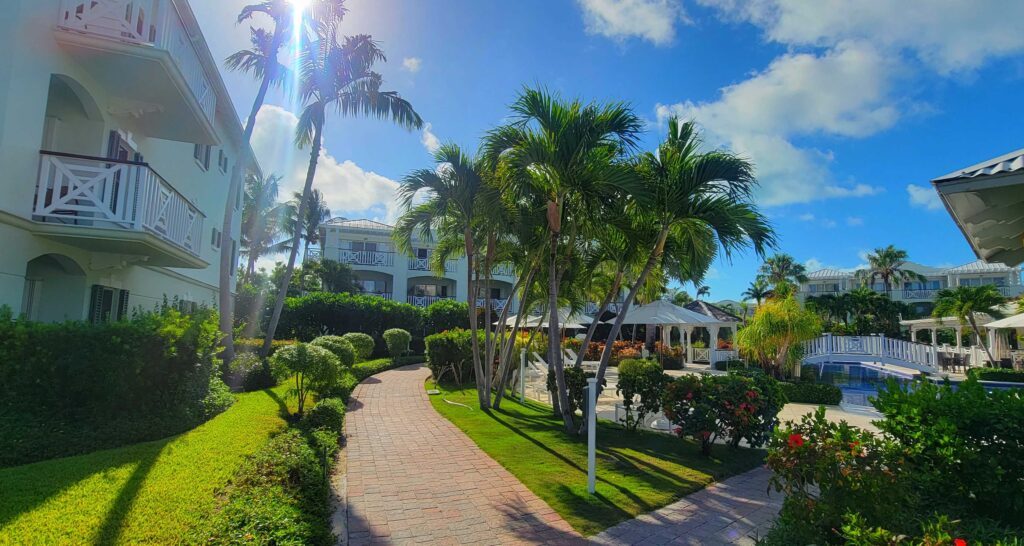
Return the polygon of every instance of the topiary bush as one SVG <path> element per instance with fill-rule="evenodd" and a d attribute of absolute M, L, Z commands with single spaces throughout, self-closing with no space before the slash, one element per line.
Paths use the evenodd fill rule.
<path fill-rule="evenodd" d="M 341 336 L 327 335 L 329 336 L 321 336 L 313 340 L 310 344 L 327 349 L 337 357 L 341 365 L 347 368 L 355 364 L 356 360 L 356 352 L 351 343 Z"/>
<path fill-rule="evenodd" d="M 410 349 L 410 345 L 412 337 L 408 331 L 397 328 L 387 329 L 383 334 L 383 338 L 387 346 L 389 355 L 395 360 L 408 353 Z"/>
<path fill-rule="evenodd" d="M 425 308 L 423 315 L 423 322 L 426 333 L 430 335 L 457 329 L 465 329 L 469 327 L 469 316 L 468 303 L 450 299 L 439 300 Z"/>
<path fill-rule="evenodd" d="M 829 405 L 838 405 L 842 400 L 842 391 L 834 385 L 805 382 L 791 383 L 793 382 L 781 382 L 780 385 L 786 401 L 793 403 L 820 404 Z"/>
<path fill-rule="evenodd" d="M 344 403 L 340 398 L 329 397 L 321 400 L 304 416 L 302 422 L 307 430 L 325 429 L 340 434 L 344 420 L 346 408 Z"/>
<path fill-rule="evenodd" d="M 357 362 L 368 360 L 374 351 L 375 342 L 372 336 L 359 332 L 349 332 L 340 337 L 349 343 L 355 351 L 355 357 Z"/>
<path fill-rule="evenodd" d="M 297 411 L 299 415 L 303 414 L 306 398 L 310 393 L 324 395 L 336 386 L 341 370 L 340 361 L 335 355 L 325 348 L 309 344 L 300 343 L 278 350 L 272 358 L 274 365 L 288 369 L 294 376 L 295 386 L 291 391 L 297 398 Z"/>
<path fill-rule="evenodd" d="M 362 332 L 379 341 L 376 350 L 376 354 L 385 354 L 387 350 L 381 337 L 384 331 L 391 328 L 401 328 L 411 332 L 421 332 L 423 328 L 423 310 L 416 306 L 372 296 L 340 293 L 315 292 L 302 297 L 293 297 L 286 300 L 278 329 L 278 335 L 283 338 L 293 338 L 303 341 L 309 341 L 326 333 L 340 334 L 350 332 Z M 325 326 L 330 331 L 324 332 Z"/>
<path fill-rule="evenodd" d="M 425 337 L 427 363 L 435 378 L 440 381 L 444 377 L 449 377 L 459 383 L 472 381 L 474 377 L 472 347 L 472 333 L 468 330 L 455 329 Z M 478 332 L 479 344 L 483 346 L 483 332 Z"/>
<path fill-rule="evenodd" d="M 619 376 L 616 393 L 622 396 L 625 413 L 625 425 L 627 429 L 635 431 L 647 415 L 660 411 L 661 407 L 661 398 L 665 384 L 669 379 L 658 362 L 653 360 L 645 360 L 629 359 L 621 362 L 618 367 Z M 634 403 L 634 398 L 638 398 Z"/>

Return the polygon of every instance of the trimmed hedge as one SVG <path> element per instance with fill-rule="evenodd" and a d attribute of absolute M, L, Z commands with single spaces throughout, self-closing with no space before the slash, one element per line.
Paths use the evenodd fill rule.
<path fill-rule="evenodd" d="M 375 341 L 375 354 L 386 355 L 386 347 L 382 338 L 383 331 L 392 328 L 401 328 L 411 332 L 422 332 L 423 311 L 418 307 L 373 296 L 337 293 L 315 292 L 302 297 L 293 297 L 286 300 L 278 329 L 278 336 L 308 341 L 327 333 L 339 334 L 353 332 L 360 332 L 370 335 Z"/>
<path fill-rule="evenodd" d="M 975 378 L 981 381 L 994 381 L 1001 382 L 1024 383 L 1024 371 L 1007 369 L 991 368 L 970 368 L 967 376 Z"/>
<path fill-rule="evenodd" d="M 793 403 L 800 403 L 826 405 L 838 405 L 842 400 L 842 392 L 838 387 L 828 384 L 820 384 L 808 382 L 790 383 L 792 382 L 781 382 L 782 391 L 787 401 Z"/>
<path fill-rule="evenodd" d="M 13 320 L 9 310 L 0 308 L 0 466 L 13 465 L 161 438 L 188 430 L 227 408 L 234 400 L 221 378 L 220 361 L 216 357 L 218 336 L 217 313 L 205 309 L 188 316 L 168 307 L 158 312 L 142 314 L 130 321 L 99 324 L 76 322 L 49 324 Z"/>
<path fill-rule="evenodd" d="M 424 329 L 428 335 L 456 329 L 464 329 L 469 326 L 468 315 L 469 317 L 468 303 L 451 299 L 439 300 L 425 308 L 423 315 L 424 319 Z"/>
<path fill-rule="evenodd" d="M 399 328 L 393 328 L 385 331 L 382 336 L 388 349 L 388 353 L 393 359 L 398 358 L 408 353 L 410 349 L 410 345 L 412 338 L 411 334 L 407 331 Z"/>
<path fill-rule="evenodd" d="M 435 378 L 440 379 L 445 376 L 460 383 L 472 381 L 474 377 L 472 350 L 472 334 L 470 330 L 455 329 L 431 335 L 425 338 L 427 362 Z M 483 347 L 484 337 L 482 332 L 478 332 L 479 344 Z"/>
<path fill-rule="evenodd" d="M 375 347 L 375 343 L 374 338 L 364 333 L 358 332 L 349 332 L 340 337 L 349 343 L 355 351 L 355 357 L 357 361 L 364 361 L 370 358 L 374 351 Z M 382 332 L 381 337 L 384 337 Z"/>
<path fill-rule="evenodd" d="M 234 342 L 237 353 L 258 353 L 262 348 L 264 341 L 262 338 L 236 338 Z M 298 343 L 295 339 L 276 339 L 271 342 L 270 356 L 280 348 Z"/>
<path fill-rule="evenodd" d="M 337 336 L 330 335 L 326 336 L 321 336 L 313 340 L 310 344 L 316 346 L 322 347 L 333 353 L 338 358 L 341 365 L 345 367 L 351 367 L 356 361 L 356 353 L 354 347 L 342 336 Z"/>

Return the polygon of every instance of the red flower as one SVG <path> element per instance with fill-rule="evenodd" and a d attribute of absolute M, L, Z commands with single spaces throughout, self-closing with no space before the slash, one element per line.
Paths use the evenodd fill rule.
<path fill-rule="evenodd" d="M 804 443 L 804 439 L 799 433 L 795 433 L 788 436 L 788 444 L 790 448 L 794 448 L 801 447 Z"/>
<path fill-rule="evenodd" d="M 746 396 L 750 399 L 752 400 L 757 397 L 757 393 L 755 391 L 749 390 L 746 392 Z"/>
<path fill-rule="evenodd" d="M 967 546 L 967 542 L 965 539 L 961 538 L 955 538 L 953 542 L 954 546 Z"/>

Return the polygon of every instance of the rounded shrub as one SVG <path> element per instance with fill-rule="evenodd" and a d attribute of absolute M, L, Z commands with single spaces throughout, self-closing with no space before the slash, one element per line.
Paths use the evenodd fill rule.
<path fill-rule="evenodd" d="M 345 367 L 350 367 L 356 362 L 356 352 L 352 344 L 341 336 L 328 335 L 316 338 L 310 344 L 314 346 L 321 347 L 328 350 L 338 358 L 341 365 Z"/>
<path fill-rule="evenodd" d="M 358 332 L 351 332 L 340 337 L 352 345 L 355 352 L 356 361 L 364 361 L 370 358 L 374 350 L 375 344 L 373 337 L 367 334 Z"/>
<path fill-rule="evenodd" d="M 383 338 L 387 346 L 389 354 L 394 360 L 409 352 L 410 345 L 412 337 L 408 331 L 398 328 L 387 329 L 383 334 Z"/>
<path fill-rule="evenodd" d="M 272 366 L 288 369 L 295 376 L 295 387 L 293 391 L 298 400 L 297 413 L 302 414 L 304 409 L 305 399 L 309 393 L 320 394 L 330 392 L 336 385 L 341 374 L 342 368 L 338 357 L 328 350 L 322 347 L 310 344 L 298 343 L 298 344 L 280 349 L 272 356 Z"/>
<path fill-rule="evenodd" d="M 631 430 L 635 430 L 643 421 L 646 415 L 658 412 L 661 408 L 661 398 L 665 385 L 670 379 L 664 372 L 660 364 L 655 360 L 629 359 L 622 361 L 618 367 L 619 379 L 617 385 L 617 393 L 621 395 L 626 413 L 626 427 Z"/>
<path fill-rule="evenodd" d="M 332 398 L 321 399 L 303 418 L 303 423 L 309 430 L 324 429 L 336 432 L 340 432 L 344 419 L 346 408 L 344 402 L 338 398 Z"/>

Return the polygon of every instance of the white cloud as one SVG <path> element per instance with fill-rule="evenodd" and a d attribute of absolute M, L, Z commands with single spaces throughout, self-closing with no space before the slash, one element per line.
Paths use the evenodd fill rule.
<path fill-rule="evenodd" d="M 749 22 L 763 29 L 768 40 L 794 46 L 831 47 L 848 40 L 868 41 L 877 47 L 895 52 L 908 51 L 930 68 L 943 74 L 978 68 L 991 58 L 1006 56 L 1024 51 L 1024 35 L 1016 25 L 1007 22 L 1024 20 L 1024 3 L 1017 0 L 878 0 L 851 3 L 846 0 L 698 0 L 701 4 L 714 7 L 726 18 Z"/>
<path fill-rule="evenodd" d="M 818 271 L 824 269 L 832 269 L 852 273 L 865 268 L 867 264 L 863 263 L 859 264 L 853 267 L 847 267 L 834 265 L 825 263 L 814 257 L 812 257 L 804 262 L 803 264 L 808 272 Z"/>
<path fill-rule="evenodd" d="M 441 145 L 440 139 L 432 132 L 432 123 L 425 123 L 422 130 L 421 138 L 421 142 L 426 150 L 431 153 L 437 152 Z"/>
<path fill-rule="evenodd" d="M 801 221 L 807 222 L 811 222 L 815 220 L 815 215 L 811 213 L 804 213 L 797 217 Z"/>
<path fill-rule="evenodd" d="M 930 187 L 911 184 L 906 187 L 909 198 L 910 204 L 915 207 L 923 208 L 927 210 L 941 210 L 943 205 L 936 191 Z"/>
<path fill-rule="evenodd" d="M 411 73 L 417 73 L 421 68 L 422 63 L 422 59 L 415 57 L 407 57 L 403 59 L 402 64 L 403 69 Z"/>
<path fill-rule="evenodd" d="M 882 189 L 863 183 L 846 183 L 835 180 L 830 171 L 832 152 L 795 146 L 793 140 L 800 137 L 827 135 L 860 138 L 890 128 L 900 117 L 899 109 L 891 102 L 891 75 L 899 66 L 866 43 L 845 43 L 820 55 L 806 53 L 788 54 L 778 57 L 763 71 L 740 83 L 723 88 L 717 101 L 699 103 L 687 102 L 670 105 L 657 104 L 656 111 L 660 123 L 672 115 L 695 119 L 702 125 L 711 144 L 728 147 L 753 161 L 762 186 L 759 197 L 764 205 L 778 205 L 834 198 L 867 196 L 878 193 Z"/>
<path fill-rule="evenodd" d="M 670 44 L 675 39 L 677 23 L 688 22 L 680 0 L 577 0 L 582 9 L 586 31 L 591 34 L 601 35 L 621 41 L 630 38 L 641 38 L 659 46 Z"/>
<path fill-rule="evenodd" d="M 846 218 L 846 224 L 851 227 L 862 226 L 864 223 L 864 219 L 860 217 L 851 216 Z"/>
<path fill-rule="evenodd" d="M 384 176 L 363 169 L 350 160 L 340 161 L 330 154 L 325 145 L 321 152 L 313 187 L 323 192 L 327 203 L 334 215 L 346 215 L 374 210 L 386 210 L 388 219 L 392 218 L 397 209 L 394 203 L 398 183 Z M 299 120 L 294 114 L 278 106 L 266 105 L 259 113 L 253 136 L 252 146 L 265 174 L 277 174 L 282 176 L 282 199 L 291 198 L 292 192 L 302 191 L 309 158 L 309 149 L 296 149 L 290 141 Z"/>

